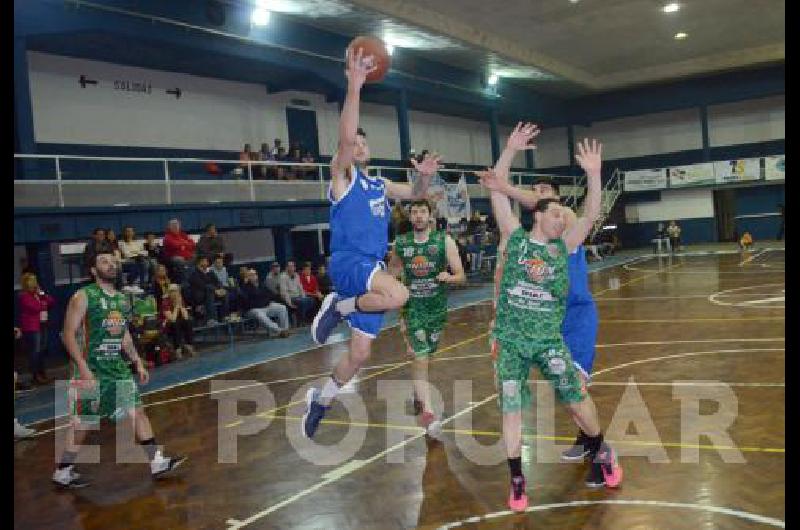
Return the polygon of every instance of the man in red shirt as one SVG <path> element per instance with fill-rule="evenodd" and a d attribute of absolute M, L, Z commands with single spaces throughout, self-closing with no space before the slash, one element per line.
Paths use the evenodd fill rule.
<path fill-rule="evenodd" d="M 184 277 L 186 270 L 187 264 L 193 260 L 195 249 L 195 243 L 186 233 L 181 231 L 180 226 L 180 222 L 176 219 L 171 219 L 168 224 L 167 231 L 163 239 L 163 248 L 162 255 L 167 264 L 172 268 L 174 275 L 173 277 L 176 283 L 180 284 Z"/>
<path fill-rule="evenodd" d="M 317 278 L 312 273 L 312 267 L 310 262 L 305 262 L 300 275 L 300 282 L 306 295 L 316 299 L 318 303 L 321 303 L 323 296 L 320 291 Z"/>

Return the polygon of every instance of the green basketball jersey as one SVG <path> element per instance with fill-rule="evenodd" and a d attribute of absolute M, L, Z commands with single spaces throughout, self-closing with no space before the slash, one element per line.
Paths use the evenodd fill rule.
<path fill-rule="evenodd" d="M 435 279 L 439 274 L 447 269 L 447 261 L 445 244 L 446 234 L 441 231 L 431 231 L 427 241 L 423 243 L 419 243 L 414 240 L 414 232 L 410 231 L 397 237 L 395 241 L 395 251 L 403 263 L 404 277 L 404 283 L 409 291 L 409 299 L 402 311 L 403 317 L 408 320 L 415 319 L 429 320 L 443 318 L 447 309 L 446 290 L 445 285 Z"/>
<path fill-rule="evenodd" d="M 561 327 L 565 311 L 568 288 L 567 249 L 562 239 L 552 240 L 545 244 L 533 240 L 521 226 L 511 234 L 506 247 L 506 258 L 500 284 L 495 326 L 493 334 L 498 340 L 522 347 L 533 340 L 556 339 L 561 336 Z"/>
<path fill-rule="evenodd" d="M 124 294 L 120 293 L 108 295 L 98 284 L 94 283 L 82 289 L 87 299 L 87 309 L 84 321 L 83 336 L 83 353 L 89 367 L 97 378 L 126 379 L 131 378 L 131 372 L 125 360 L 122 356 L 122 345 L 130 313 L 130 305 Z M 76 365 L 73 373 L 78 377 Z"/>

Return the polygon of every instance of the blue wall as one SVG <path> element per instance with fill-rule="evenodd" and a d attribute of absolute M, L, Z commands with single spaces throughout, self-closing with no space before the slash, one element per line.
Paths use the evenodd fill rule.
<path fill-rule="evenodd" d="M 682 230 L 681 237 L 682 244 L 692 244 L 713 242 L 717 241 L 715 218 L 701 218 L 699 219 L 682 219 L 677 221 Z M 643 222 L 634 224 L 625 223 L 618 226 L 618 236 L 623 248 L 635 248 L 648 246 L 656 234 L 659 222 Z M 664 221 L 665 227 L 668 222 Z"/>
<path fill-rule="evenodd" d="M 767 185 L 737 189 L 735 194 L 736 208 L 736 215 L 773 214 L 780 213 L 779 204 L 785 204 L 785 184 L 778 185 Z M 775 215 L 762 217 L 736 219 L 736 229 L 738 234 L 742 234 L 745 230 L 750 232 L 755 241 L 776 238 L 781 222 L 781 216 Z"/>

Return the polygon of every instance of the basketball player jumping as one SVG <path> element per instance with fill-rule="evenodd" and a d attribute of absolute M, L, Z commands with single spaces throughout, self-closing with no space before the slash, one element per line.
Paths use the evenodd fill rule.
<path fill-rule="evenodd" d="M 598 328 L 598 313 L 588 284 L 588 268 L 584 247 L 579 245 L 576 251 L 568 256 L 568 267 L 569 287 L 564 320 L 562 324 L 562 335 L 585 386 L 590 379 L 596 354 L 595 346 Z M 512 186 L 507 179 L 497 178 L 495 173 L 494 178 L 485 179 L 482 184 L 489 189 L 497 191 L 517 201 L 526 209 L 533 210 L 540 199 L 553 198 L 560 200 L 557 185 L 549 178 L 538 179 L 530 190 Z M 580 428 L 573 446 L 561 455 L 565 461 L 579 460 L 588 455 L 587 436 Z M 576 220 L 576 215 L 570 208 L 562 205 L 565 222 L 565 230 L 571 229 Z M 502 265 L 498 264 L 496 275 L 496 287 L 502 271 Z"/>
<path fill-rule="evenodd" d="M 363 48 L 358 48 L 348 55 L 345 74 L 348 81 L 347 93 L 340 118 L 338 150 L 331 163 L 332 181 L 328 192 L 331 205 L 331 257 L 329 273 L 336 290 L 325 298 L 312 324 L 312 338 L 319 344 L 324 344 L 335 327 L 344 318 L 353 330 L 348 353 L 342 356 L 334 370 L 321 389 L 310 388 L 306 397 L 306 411 L 301 425 L 304 436 L 313 437 L 331 402 L 340 390 L 357 372 L 370 355 L 371 344 L 381 328 L 384 311 L 402 308 L 408 298 L 408 289 L 385 270 L 384 258 L 388 249 L 388 232 L 390 217 L 388 198 L 411 200 L 424 198 L 431 179 L 439 168 L 439 157 L 431 157 L 420 162 L 411 161 L 419 174 L 413 185 L 396 183 L 377 177 L 368 177 L 366 169 L 370 153 L 364 131 L 358 127 L 360 92 L 368 74 L 375 70 L 374 57 L 363 55 Z"/>
<path fill-rule="evenodd" d="M 568 289 L 567 260 L 587 236 L 600 210 L 601 145 L 585 140 L 578 147 L 576 159 L 587 174 L 588 189 L 584 216 L 577 219 L 570 230 L 565 231 L 563 210 L 555 199 L 541 199 L 534 208 L 534 223 L 531 232 L 526 233 L 513 213 L 508 196 L 492 189 L 491 198 L 493 211 L 500 229 L 505 249 L 495 322 L 492 334 L 496 354 L 495 369 L 503 420 L 503 433 L 511 476 L 511 488 L 508 503 L 513 511 L 524 511 L 527 506 L 526 483 L 521 467 L 521 410 L 532 403 L 528 379 L 531 368 L 534 364 L 555 389 L 557 398 L 567 406 L 575 421 L 586 434 L 591 463 L 587 484 L 604 484 L 610 487 L 618 486 L 622 478 L 622 470 L 611 447 L 603 441 L 595 406 L 582 383 L 561 333 Z M 538 126 L 518 124 L 493 171 L 477 173 L 483 179 L 506 178 L 511 161 L 518 150 L 536 148 L 530 143 L 538 134 Z"/>
<path fill-rule="evenodd" d="M 117 421 L 127 417 L 132 421 L 136 437 L 149 457 L 152 477 L 159 478 L 173 470 L 187 459 L 182 456 L 166 457 L 156 444 L 150 422 L 143 408 L 139 392 L 129 367 L 122 355 L 123 351 L 135 365 L 141 384 L 148 384 L 149 375 L 134 346 L 128 327 L 129 303 L 125 295 L 115 290 L 114 285 L 118 272 L 117 262 L 113 254 L 100 253 L 95 256 L 90 270 L 96 282 L 77 291 L 67 306 L 63 334 L 65 346 L 71 358 L 71 380 L 68 392 L 71 420 L 66 437 L 66 446 L 52 478 L 54 483 L 64 488 L 76 488 L 90 485 L 74 469 L 74 464 L 87 430 L 80 425 L 96 423 L 105 418 Z"/>
<path fill-rule="evenodd" d="M 440 424 L 433 412 L 428 384 L 428 369 L 430 357 L 436 352 L 447 317 L 447 284 L 463 283 L 466 279 L 456 244 L 450 236 L 443 231 L 431 229 L 431 206 L 427 200 L 417 200 L 410 204 L 410 220 L 413 230 L 397 236 L 389 268 L 390 272 L 402 272 L 404 285 L 409 289 L 409 298 L 402 310 L 400 323 L 409 355 L 413 357 L 412 365 L 414 392 L 414 415 L 420 415 L 420 422 L 430 436 L 437 437 L 440 430 Z"/>

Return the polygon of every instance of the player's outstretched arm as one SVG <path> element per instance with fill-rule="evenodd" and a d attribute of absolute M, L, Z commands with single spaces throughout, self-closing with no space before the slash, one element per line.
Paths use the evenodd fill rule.
<path fill-rule="evenodd" d="M 589 234 L 594 223 L 600 215 L 602 186 L 601 181 L 602 151 L 602 144 L 594 139 L 590 142 L 587 138 L 577 144 L 576 160 L 583 169 L 587 176 L 587 194 L 585 202 L 583 215 L 577 218 L 571 227 L 564 234 L 563 239 L 570 253 L 581 244 Z"/>
<path fill-rule="evenodd" d="M 447 235 L 445 241 L 445 247 L 447 260 L 449 268 L 452 272 L 443 271 L 437 276 L 437 280 L 449 284 L 458 284 L 466 282 L 466 277 L 456 243 L 451 236 Z"/>
<path fill-rule="evenodd" d="M 411 162 L 417 172 L 417 177 L 414 181 L 413 185 L 394 182 L 387 179 L 383 179 L 386 185 L 386 193 L 389 198 L 397 200 L 412 200 L 425 199 L 431 180 L 440 168 L 440 156 L 435 153 L 426 157 L 421 163 L 412 158 Z"/>
<path fill-rule="evenodd" d="M 363 56 L 363 48 L 358 48 L 348 55 L 345 73 L 347 80 L 347 91 L 340 118 L 339 127 L 339 142 L 337 152 L 331 161 L 332 187 L 334 198 L 338 200 L 345 192 L 349 183 L 346 170 L 352 166 L 358 126 L 360 98 L 360 91 L 366 80 L 367 75 L 376 69 L 373 56 Z"/>
<path fill-rule="evenodd" d="M 536 145 L 533 142 L 540 132 L 536 124 L 519 122 L 509 137 L 505 147 L 495 166 L 495 173 L 481 180 L 481 184 L 491 191 L 497 191 L 519 202 L 525 208 L 532 209 L 540 198 L 538 191 L 534 190 L 527 190 L 511 185 L 508 180 L 510 168 L 514 158 L 519 151 L 536 149 Z"/>
<path fill-rule="evenodd" d="M 501 239 L 507 239 L 511 233 L 520 226 L 520 222 L 514 214 L 512 209 L 510 200 L 508 196 L 498 191 L 491 191 L 490 195 L 493 214 L 496 220 L 501 235 Z M 474 172 L 477 177 L 483 181 L 496 178 L 494 174 L 494 170 L 490 168 L 485 171 Z"/>

